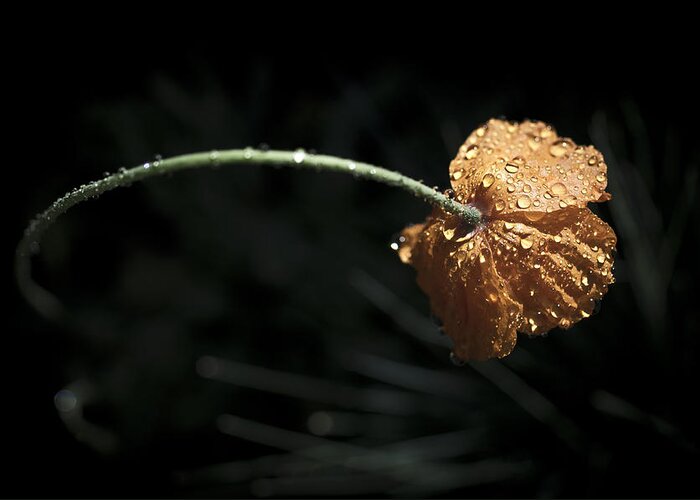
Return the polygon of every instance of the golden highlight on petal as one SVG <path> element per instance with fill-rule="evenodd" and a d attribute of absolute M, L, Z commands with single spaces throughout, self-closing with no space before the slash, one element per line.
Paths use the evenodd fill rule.
<path fill-rule="evenodd" d="M 580 320 L 589 317 L 614 280 L 612 271 L 616 237 L 612 229 L 586 207 L 588 202 L 608 200 L 610 196 L 605 190 L 607 179 L 606 167 L 601 155 L 591 146 L 578 146 L 569 139 L 559 137 L 552 127 L 541 122 L 515 123 L 491 120 L 471 134 L 450 166 L 450 179 L 458 201 L 475 205 L 485 214 L 483 223 L 472 229 L 457 217 L 436 208 L 424 224 L 413 225 L 403 231 L 398 252 L 402 261 L 416 267 L 418 284 L 429 297 L 433 313 L 443 321 L 445 332 L 453 339 L 455 356 L 468 361 L 507 356 L 515 346 L 518 332 L 541 335 L 556 327 L 567 329 Z"/>

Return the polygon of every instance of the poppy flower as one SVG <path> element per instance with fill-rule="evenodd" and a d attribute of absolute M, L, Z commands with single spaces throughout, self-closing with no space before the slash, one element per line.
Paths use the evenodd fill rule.
<path fill-rule="evenodd" d="M 429 297 L 432 311 L 442 322 L 444 330 L 454 342 L 453 355 L 462 360 L 479 360 L 508 355 L 515 346 L 518 332 L 541 336 L 555 327 L 567 329 L 580 320 L 589 316 L 614 280 L 612 270 L 616 239 L 614 231 L 586 207 L 589 202 L 604 202 L 612 197 L 606 192 L 607 168 L 601 153 L 591 146 L 577 146 L 571 139 L 559 137 L 552 126 L 536 121 L 517 123 L 492 119 L 469 136 L 450 165 L 451 195 L 459 202 L 476 207 L 482 215 L 477 227 L 471 227 L 459 217 L 436 208 L 423 224 L 410 225 L 401 234 L 398 254 L 402 261 L 416 267 L 418 285 Z"/>

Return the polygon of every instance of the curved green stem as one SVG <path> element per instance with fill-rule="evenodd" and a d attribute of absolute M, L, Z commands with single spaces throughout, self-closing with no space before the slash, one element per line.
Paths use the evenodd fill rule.
<path fill-rule="evenodd" d="M 183 170 L 215 166 L 255 164 L 286 166 L 324 171 L 350 173 L 357 178 L 372 180 L 403 189 L 424 200 L 460 217 L 473 227 L 480 222 L 481 214 L 476 208 L 456 202 L 438 191 L 402 174 L 373 165 L 325 155 L 308 154 L 302 150 L 292 151 L 264 151 L 247 148 L 243 150 L 217 151 L 189 154 L 143 164 L 130 169 L 122 169 L 117 173 L 76 188 L 57 200 L 29 224 L 16 250 L 15 273 L 20 290 L 28 302 L 42 315 L 56 320 L 64 312 L 57 298 L 31 280 L 31 255 L 39 252 L 39 244 L 43 234 L 54 220 L 81 201 L 96 197 L 109 190 L 151 177 Z"/>

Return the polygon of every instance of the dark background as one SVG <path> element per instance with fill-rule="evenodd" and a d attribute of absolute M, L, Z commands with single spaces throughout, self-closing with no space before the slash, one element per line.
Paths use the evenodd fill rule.
<path fill-rule="evenodd" d="M 611 48 L 608 68 L 597 53 L 547 54 L 545 45 L 528 45 L 523 55 L 466 50 L 380 52 L 324 51 L 321 36 L 313 46 L 261 54 L 219 44 L 159 44 L 134 47 L 48 44 L 26 60 L 24 89 L 15 99 L 29 110 L 15 125 L 26 156 L 11 167 L 16 184 L 4 187 L 10 208 L 6 263 L 28 219 L 70 188 L 124 166 L 193 151 L 267 145 L 276 149 L 303 148 L 386 166 L 445 189 L 448 163 L 470 131 L 490 117 L 543 119 L 580 144 L 595 144 L 606 156 L 613 200 L 597 211 L 619 234 L 616 279 L 597 316 L 543 338 L 521 337 L 515 352 L 507 359 L 458 367 L 452 365 L 411 268 L 401 264 L 388 245 L 394 233 L 427 215 L 428 207 L 404 193 L 341 175 L 247 167 L 187 172 L 116 190 L 71 211 L 49 231 L 36 264 L 36 279 L 58 295 L 71 312 L 71 321 L 55 325 L 34 314 L 13 288 L 7 302 L 3 495 L 21 497 L 272 496 L 674 496 L 699 496 L 696 475 L 700 465 L 697 396 L 700 317 L 697 308 L 698 202 L 697 89 L 679 65 L 642 52 L 639 57 Z M 309 459 L 310 435 L 346 444 Z M 234 430 L 217 417 L 224 413 L 245 419 Z M 386 455 L 367 455 L 372 447 Z"/>

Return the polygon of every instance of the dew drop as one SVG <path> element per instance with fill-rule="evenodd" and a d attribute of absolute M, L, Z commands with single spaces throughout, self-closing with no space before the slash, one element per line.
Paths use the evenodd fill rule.
<path fill-rule="evenodd" d="M 473 144 L 468 147 L 467 148 L 465 152 L 465 158 L 468 159 L 473 159 L 477 156 L 479 151 L 479 147 L 477 145 Z"/>
<path fill-rule="evenodd" d="M 565 155 L 571 146 L 571 144 L 565 140 L 559 140 L 555 141 L 550 147 L 549 150 L 550 154 L 554 157 L 561 157 Z"/>
<path fill-rule="evenodd" d="M 523 191 L 526 193 L 530 193 L 532 190 L 531 186 L 528 184 L 524 184 L 523 187 Z"/>
<path fill-rule="evenodd" d="M 443 234 L 445 238 L 445 239 L 450 240 L 454 237 L 455 231 L 454 227 L 450 229 L 443 229 Z"/>
<path fill-rule="evenodd" d="M 293 161 L 298 164 L 302 163 L 304 160 L 306 156 L 306 152 L 302 149 L 301 148 L 296 150 L 293 154 Z"/>
<path fill-rule="evenodd" d="M 560 243 L 562 240 L 561 236 L 559 235 L 555 235 L 553 239 L 556 243 Z"/>
<path fill-rule="evenodd" d="M 515 224 L 510 222 L 504 222 L 504 227 L 506 230 L 510 230 L 514 228 Z"/>
<path fill-rule="evenodd" d="M 479 137 L 483 137 L 488 128 L 488 124 L 484 124 L 476 130 L 476 135 Z"/>
<path fill-rule="evenodd" d="M 505 167 L 505 170 L 510 173 L 516 173 L 519 169 L 518 165 L 517 165 L 513 163 L 507 163 Z"/>
<path fill-rule="evenodd" d="M 253 155 L 253 149 L 250 147 L 246 147 L 243 152 L 243 155 L 245 159 L 251 159 Z"/>
<path fill-rule="evenodd" d="M 513 193 L 515 191 L 515 187 L 513 185 L 509 185 L 507 188 L 507 190 L 509 193 Z"/>
<path fill-rule="evenodd" d="M 594 165 L 597 163 L 597 159 L 596 156 L 590 156 L 587 161 L 588 165 Z"/>
<path fill-rule="evenodd" d="M 581 281 L 584 286 L 588 286 L 589 285 L 589 281 L 587 276 L 583 276 L 581 280 Z"/>
<path fill-rule="evenodd" d="M 62 389 L 55 394 L 54 399 L 54 404 L 57 410 L 61 412 L 71 412 L 77 407 L 78 403 L 78 399 L 74 392 L 66 389 Z"/>
<path fill-rule="evenodd" d="M 147 170 L 148 169 L 151 167 L 151 164 L 147 162 L 143 166 L 143 168 Z"/>
<path fill-rule="evenodd" d="M 495 181 L 495 177 L 492 174 L 488 173 L 486 174 L 485 174 L 482 180 L 482 185 L 486 188 L 490 187 Z"/>
<path fill-rule="evenodd" d="M 567 189 L 565 185 L 561 183 L 555 183 L 551 188 L 552 193 L 558 196 L 559 196 L 563 195 L 567 193 Z"/>
<path fill-rule="evenodd" d="M 536 200 L 533 201 L 533 206 L 535 207 L 539 207 L 541 203 L 540 202 L 540 201 L 536 199 Z"/>
<path fill-rule="evenodd" d="M 484 255 L 482 254 L 484 253 L 480 253 L 479 256 L 479 262 L 483 264 L 486 260 Z"/>
<path fill-rule="evenodd" d="M 526 237 L 528 238 L 521 238 L 520 243 L 521 247 L 526 250 L 531 248 L 532 247 L 534 242 L 533 241 L 531 237 Z"/>
<path fill-rule="evenodd" d="M 455 180 L 459 180 L 464 174 L 464 172 L 461 168 L 460 170 L 456 170 L 456 171 L 452 173 L 452 178 Z"/>
<path fill-rule="evenodd" d="M 518 196 L 517 203 L 518 208 L 525 209 L 531 206 L 531 201 L 529 197 L 524 195 L 519 197 Z"/>
<path fill-rule="evenodd" d="M 604 173 L 600 173 L 596 176 L 596 180 L 601 183 L 605 182 L 605 180 L 606 178 Z"/>
<path fill-rule="evenodd" d="M 605 261 L 605 256 L 603 254 L 599 254 L 597 258 L 598 263 L 603 264 Z"/>
<path fill-rule="evenodd" d="M 560 208 L 566 208 L 568 205 L 566 201 L 562 200 L 560 200 L 559 203 Z"/>
<path fill-rule="evenodd" d="M 498 212 L 502 211 L 505 207 L 505 202 L 502 200 L 500 199 L 495 202 L 495 210 Z"/>
<path fill-rule="evenodd" d="M 389 246 L 392 250 L 397 251 L 401 248 L 401 247 L 406 241 L 406 237 L 402 235 L 399 233 L 393 237 L 391 242 Z"/>
<path fill-rule="evenodd" d="M 541 138 L 536 136 L 534 137 L 530 137 L 528 140 L 528 146 L 534 151 L 538 149 L 541 145 Z"/>

